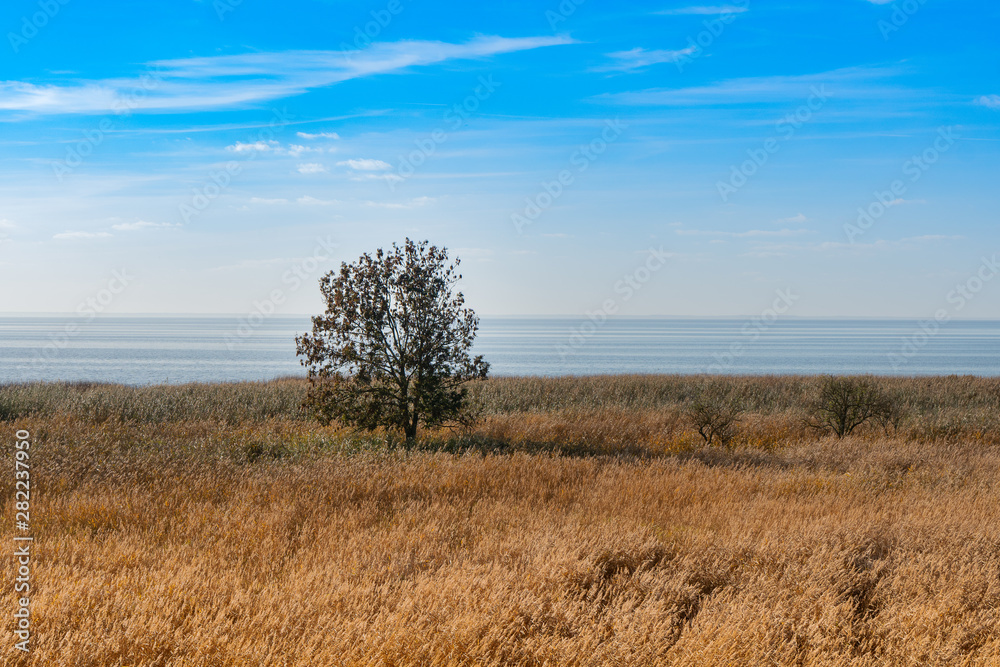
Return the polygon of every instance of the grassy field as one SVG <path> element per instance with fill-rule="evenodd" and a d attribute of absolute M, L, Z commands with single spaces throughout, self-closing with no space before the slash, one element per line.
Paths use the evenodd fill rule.
<path fill-rule="evenodd" d="M 0 651 L 0 665 L 74 666 L 257 665 L 926 665 L 996 665 L 1000 659 L 1000 380 L 967 378 L 878 379 L 904 408 L 905 419 L 892 435 L 872 426 L 841 440 L 804 425 L 820 379 L 634 376 L 595 378 L 500 378 L 474 386 L 482 420 L 470 430 L 423 432 L 416 447 L 403 448 L 396 436 L 318 426 L 298 409 L 307 387 L 302 381 L 144 388 L 42 384 L 0 387 L 0 427 L 11 451 L 17 428 L 32 432 L 32 649 L 26 656 L 13 649 L 13 633 Z M 706 446 L 686 418 L 693 399 L 711 386 L 742 395 L 748 409 L 728 447 Z M 0 540 L 13 545 L 14 463 L 7 455 Z M 16 607 L 13 559 L 0 569 L 0 602 L 10 615 Z"/>

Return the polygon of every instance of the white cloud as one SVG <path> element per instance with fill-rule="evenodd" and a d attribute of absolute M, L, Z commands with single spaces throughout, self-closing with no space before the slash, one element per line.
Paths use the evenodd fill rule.
<path fill-rule="evenodd" d="M 839 99 L 856 98 L 872 99 L 890 96 L 898 97 L 906 91 L 883 82 L 901 71 L 897 68 L 877 68 L 853 67 L 813 74 L 785 76 L 749 77 L 726 80 L 702 86 L 670 89 L 658 88 L 598 95 L 593 100 L 617 104 L 676 106 L 740 105 L 749 103 L 776 102 L 784 103 L 790 100 L 803 100 L 810 95 L 813 87 Z"/>
<path fill-rule="evenodd" d="M 338 166 L 347 166 L 356 171 L 379 171 L 391 169 L 391 164 L 377 159 L 352 159 L 338 162 L 337 163 Z"/>
<path fill-rule="evenodd" d="M 250 143 L 246 143 L 238 141 L 234 144 L 226 147 L 226 150 L 237 153 L 260 152 L 265 152 L 273 150 L 279 145 L 277 141 L 272 140 L 267 142 L 261 141 Z"/>
<path fill-rule="evenodd" d="M 777 256 L 782 256 L 790 254 L 797 255 L 803 252 L 841 252 L 846 251 L 855 253 L 871 251 L 889 251 L 905 249 L 912 243 L 922 243 L 939 242 L 943 240 L 964 240 L 965 236 L 925 235 L 924 236 L 910 237 L 894 240 L 879 239 L 869 243 L 854 243 L 839 241 L 824 241 L 812 243 L 761 243 L 743 255 L 746 256 L 760 257 Z"/>
<path fill-rule="evenodd" d="M 286 204 L 288 203 L 288 200 L 283 198 L 265 198 L 253 197 L 249 200 L 251 204 L 261 204 L 265 205 Z"/>
<path fill-rule="evenodd" d="M 234 144 L 226 147 L 226 150 L 237 153 L 270 153 L 276 155 L 288 155 L 296 158 L 305 153 L 323 153 L 326 149 L 309 147 L 304 145 L 296 144 L 290 144 L 286 147 L 281 146 L 279 142 L 274 140 L 268 141 L 258 141 L 251 143 L 240 142 L 238 141 Z M 332 153 L 336 149 L 331 149 Z"/>
<path fill-rule="evenodd" d="M 923 236 L 910 237 L 902 239 L 903 242 L 910 241 L 932 241 L 955 240 L 963 240 L 967 237 L 960 235 L 921 235 Z"/>
<path fill-rule="evenodd" d="M 113 230 L 120 231 L 134 231 L 151 228 L 166 228 L 179 226 L 179 225 L 168 223 L 159 223 L 143 221 L 136 221 L 138 222 L 116 224 L 111 226 Z"/>
<path fill-rule="evenodd" d="M 494 36 L 478 36 L 464 43 L 417 40 L 375 43 L 364 49 L 355 51 L 327 51 L 307 50 L 276 52 L 261 52 L 155 61 L 146 65 L 156 72 L 155 85 L 150 85 L 149 76 L 78 81 L 64 85 L 11 80 L 0 82 L 0 110 L 33 112 L 41 114 L 99 114 L 115 112 L 127 98 L 132 112 L 173 112 L 241 107 L 302 94 L 308 91 L 346 81 L 379 74 L 404 72 L 413 67 L 437 64 L 452 60 L 485 58 L 500 54 L 574 43 L 571 38 L 564 36 L 509 38 Z M 144 93 L 140 98 L 132 94 L 140 89 Z"/>
<path fill-rule="evenodd" d="M 396 209 L 410 209 L 424 206 L 435 201 L 435 198 L 424 196 L 412 199 L 404 203 L 390 203 L 369 201 L 365 203 L 370 206 L 383 208 Z"/>
<path fill-rule="evenodd" d="M 776 220 L 775 222 L 779 224 L 786 223 L 803 223 L 809 220 L 804 214 L 799 213 L 795 216 Z"/>
<path fill-rule="evenodd" d="M 332 139 L 340 139 L 340 135 L 335 132 L 308 133 L 304 132 L 296 132 L 297 136 L 304 139 L 309 139 L 309 140 L 321 138 Z"/>
<path fill-rule="evenodd" d="M 12 222 L 6 219 L 0 219 L 0 229 L 13 229 L 17 226 Z"/>
<path fill-rule="evenodd" d="M 104 238 L 112 237 L 113 235 L 107 232 L 94 232 L 74 231 L 72 232 L 65 232 L 54 235 L 53 238 L 58 240 L 81 239 Z"/>
<path fill-rule="evenodd" d="M 787 253 L 775 251 L 759 250 L 753 250 L 741 254 L 740 256 L 762 259 L 787 256 Z"/>
<path fill-rule="evenodd" d="M 976 101 L 977 104 L 992 109 L 1000 109 L 1000 95 L 994 95 L 986 95 L 979 97 Z"/>
<path fill-rule="evenodd" d="M 304 163 L 298 165 L 297 169 L 300 174 L 310 174 L 323 173 L 327 171 L 326 167 L 318 163 Z"/>
<path fill-rule="evenodd" d="M 607 56 L 616 62 L 596 68 L 592 71 L 630 71 L 658 64 L 676 62 L 696 51 L 695 45 L 681 50 L 647 50 L 639 47 L 626 51 L 608 53 Z"/>
<path fill-rule="evenodd" d="M 816 233 L 812 230 L 802 229 L 760 230 L 750 230 L 742 232 L 735 232 L 704 230 L 694 230 L 676 229 L 675 233 L 679 235 L 692 236 L 710 236 L 740 238 L 767 237 L 785 237 Z"/>
<path fill-rule="evenodd" d="M 334 205 L 341 203 L 337 200 L 323 200 L 308 196 L 302 196 L 296 200 L 300 205 Z"/>
<path fill-rule="evenodd" d="M 706 15 L 735 14 L 747 12 L 748 6 L 726 5 L 720 5 L 718 6 L 693 6 L 659 11 L 654 13 L 661 15 Z M 883 0 L 888 2 L 893 0 Z"/>
<path fill-rule="evenodd" d="M 287 150 L 289 155 L 293 157 L 298 157 L 304 153 L 315 152 L 320 153 L 324 151 L 319 148 L 313 148 L 307 147 L 302 145 L 290 144 Z"/>

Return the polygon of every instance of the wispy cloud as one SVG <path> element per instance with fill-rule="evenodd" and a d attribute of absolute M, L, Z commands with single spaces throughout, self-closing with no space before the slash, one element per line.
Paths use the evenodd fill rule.
<path fill-rule="evenodd" d="M 321 205 L 323 206 L 339 204 L 339 200 L 322 200 L 308 195 L 300 197 L 296 200 L 298 204 L 305 205 Z"/>
<path fill-rule="evenodd" d="M 435 198 L 425 196 L 421 196 L 410 200 L 404 203 L 392 203 L 368 201 L 367 205 L 380 208 L 399 209 L 410 209 L 424 206 L 435 201 Z"/>
<path fill-rule="evenodd" d="M 276 141 L 273 140 L 269 141 L 259 141 L 248 143 L 238 141 L 234 144 L 226 147 L 226 150 L 237 153 L 265 152 L 275 150 L 280 144 Z"/>
<path fill-rule="evenodd" d="M 994 95 L 986 95 L 979 97 L 976 101 L 977 104 L 983 106 L 993 109 L 1000 109 L 1000 95 L 992 94 Z"/>
<path fill-rule="evenodd" d="M 401 72 L 413 67 L 431 65 L 453 60 L 485 58 L 500 54 L 574 43 L 571 38 L 564 36 L 546 36 L 515 38 L 480 36 L 464 43 L 415 40 L 376 43 L 360 51 L 303 51 L 265 52 L 154 61 L 147 64 L 157 72 L 158 84 L 128 106 L 135 112 L 173 112 L 245 107 L 292 96 L 345 81 L 380 74 Z M 97 114 L 113 112 L 143 83 L 137 78 L 81 80 L 68 84 L 48 84 L 23 81 L 0 81 L 0 110 L 33 112 L 40 114 Z"/>
<path fill-rule="evenodd" d="M 701 230 L 675 229 L 675 233 L 679 235 L 692 236 L 707 236 L 741 238 L 768 237 L 785 237 L 816 233 L 815 231 L 806 229 L 757 230 L 749 230 L 742 232 L 737 232 Z"/>
<path fill-rule="evenodd" d="M 227 151 L 239 154 L 269 154 L 279 156 L 289 156 L 296 158 L 307 153 L 324 153 L 327 149 L 310 147 L 298 144 L 290 144 L 286 147 L 281 145 L 279 141 L 273 140 L 266 141 L 261 140 L 253 142 L 242 142 L 238 141 L 231 145 L 225 147 Z M 336 149 L 329 149 L 332 152 Z"/>
<path fill-rule="evenodd" d="M 375 159 L 352 159 L 348 160 L 336 162 L 337 166 L 347 166 L 356 171 L 381 171 L 388 170 L 392 168 L 390 164 L 381 160 Z"/>
<path fill-rule="evenodd" d="M 112 225 L 112 229 L 118 231 L 135 231 L 153 228 L 167 228 L 180 226 L 179 224 L 167 223 L 160 223 L 144 221 L 136 221 L 138 222 L 123 223 Z"/>
<path fill-rule="evenodd" d="M 796 215 L 791 217 L 779 219 L 775 221 L 777 224 L 798 223 L 803 223 L 809 220 L 805 215 L 800 212 Z"/>
<path fill-rule="evenodd" d="M 931 234 L 914 237 L 909 237 L 902 240 L 905 241 L 932 241 L 955 240 L 964 240 L 967 238 L 962 235 L 938 235 Z"/>
<path fill-rule="evenodd" d="M 741 6 L 733 5 L 718 5 L 716 6 L 693 6 L 663 10 L 653 13 L 663 15 L 709 15 L 732 14 L 743 13 L 749 11 L 746 5 Z M 893 0 L 884 0 L 888 2 Z"/>
<path fill-rule="evenodd" d="M 68 231 L 54 235 L 53 238 L 59 240 L 85 239 L 104 238 L 112 237 L 113 235 L 107 232 Z"/>
<path fill-rule="evenodd" d="M 253 197 L 249 200 L 251 204 L 274 205 L 281 204 L 285 204 L 289 203 L 288 199 L 282 198 L 265 198 Z"/>
<path fill-rule="evenodd" d="M 309 133 L 304 132 L 297 132 L 296 135 L 301 138 L 311 140 L 323 138 L 326 139 L 340 139 L 339 133 L 333 132 Z"/>
<path fill-rule="evenodd" d="M 879 67 L 852 67 L 820 73 L 804 75 L 757 77 L 731 79 L 703 86 L 670 89 L 658 88 L 600 95 L 592 99 L 596 101 L 630 105 L 687 106 L 733 106 L 762 103 L 782 103 L 807 97 L 812 87 L 825 87 L 826 93 L 833 97 L 844 98 L 876 98 L 899 93 L 901 89 L 887 84 L 886 80 L 900 73 L 899 68 Z"/>
<path fill-rule="evenodd" d="M 323 152 L 323 149 L 319 148 L 313 148 L 295 144 L 290 144 L 287 150 L 288 154 L 293 157 L 298 157 L 303 154 L 312 152 L 317 153 Z"/>
<path fill-rule="evenodd" d="M 304 163 L 298 165 L 297 169 L 300 174 L 314 174 L 323 173 L 327 171 L 326 167 L 324 165 L 317 163 Z"/>
<path fill-rule="evenodd" d="M 840 253 L 847 252 L 855 254 L 874 251 L 888 251 L 911 248 L 916 244 L 921 244 L 937 242 L 948 240 L 964 240 L 965 236 L 957 235 L 923 235 L 893 240 L 879 239 L 869 243 L 855 243 L 835 241 L 821 241 L 810 243 L 762 243 L 742 254 L 745 256 L 762 258 L 795 255 L 805 252 L 832 253 Z"/>
<path fill-rule="evenodd" d="M 594 68 L 592 71 L 631 71 L 658 64 L 676 62 L 696 51 L 696 47 L 692 46 L 681 50 L 648 50 L 638 47 L 630 50 L 608 53 L 607 56 L 613 60 L 610 64 Z"/>

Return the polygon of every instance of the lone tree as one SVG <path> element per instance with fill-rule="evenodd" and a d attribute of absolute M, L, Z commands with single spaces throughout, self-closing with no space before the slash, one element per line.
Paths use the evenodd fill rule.
<path fill-rule="evenodd" d="M 402 247 L 394 244 L 388 252 L 378 249 L 374 256 L 365 254 L 352 264 L 342 263 L 339 273 L 332 271 L 321 279 L 320 288 L 326 302 L 326 313 L 312 318 L 313 332 L 296 338 L 297 352 L 308 371 L 311 385 L 307 404 L 324 424 L 336 420 L 368 430 L 382 426 L 401 429 L 408 443 L 414 441 L 419 423 L 430 427 L 470 421 L 465 382 L 486 377 L 489 366 L 482 357 L 469 355 L 480 322 L 472 310 L 465 307 L 463 294 L 452 289 L 461 276 L 455 271 L 461 260 L 448 264 L 447 249 L 407 240 Z"/>

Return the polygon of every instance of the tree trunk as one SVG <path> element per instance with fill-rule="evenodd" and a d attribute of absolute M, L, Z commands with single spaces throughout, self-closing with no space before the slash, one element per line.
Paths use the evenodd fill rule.
<path fill-rule="evenodd" d="M 412 444 L 415 439 L 416 435 L 417 427 L 416 420 L 408 421 L 407 422 L 404 427 L 404 433 L 407 444 Z"/>

